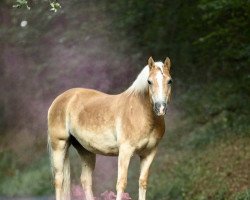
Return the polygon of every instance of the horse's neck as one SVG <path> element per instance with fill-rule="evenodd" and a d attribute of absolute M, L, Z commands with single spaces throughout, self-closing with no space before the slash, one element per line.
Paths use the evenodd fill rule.
<path fill-rule="evenodd" d="M 144 109 L 138 109 L 138 113 L 139 111 L 143 111 L 143 113 L 148 113 L 148 116 L 152 116 L 153 118 L 153 112 L 152 105 L 150 101 L 150 99 L 148 91 L 143 91 L 145 92 L 135 92 L 129 93 L 129 94 L 125 92 L 120 95 L 122 95 L 121 97 L 124 101 L 126 105 L 127 108 L 137 106 L 142 108 Z"/>

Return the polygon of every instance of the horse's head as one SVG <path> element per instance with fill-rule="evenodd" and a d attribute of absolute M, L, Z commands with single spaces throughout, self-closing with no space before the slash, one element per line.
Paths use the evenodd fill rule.
<path fill-rule="evenodd" d="M 168 104 L 168 102 L 170 98 L 171 89 L 172 79 L 170 75 L 170 59 L 167 57 L 165 60 L 164 64 L 161 62 L 154 62 L 153 58 L 151 56 L 148 61 L 149 71 L 148 83 L 149 91 L 149 95 L 151 99 L 152 105 L 153 103 L 154 112 L 159 116 L 164 115 L 166 112 Z"/>

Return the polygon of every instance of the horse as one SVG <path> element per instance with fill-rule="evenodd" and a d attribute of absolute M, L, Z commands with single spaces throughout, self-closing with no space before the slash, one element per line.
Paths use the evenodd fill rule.
<path fill-rule="evenodd" d="M 127 184 L 127 176 L 128 168 L 131 157 L 135 154 L 139 155 L 140 159 L 139 194 L 139 200 L 145 200 L 148 176 L 150 166 L 157 152 L 157 147 L 165 132 L 165 127 L 164 116 L 167 110 L 170 97 L 172 79 L 170 75 L 170 59 L 167 57 L 164 62 L 155 62 L 151 56 L 147 64 L 142 70 L 129 88 L 120 94 L 110 95 L 96 90 L 80 88 L 76 88 L 70 89 L 58 96 L 52 103 L 48 111 L 48 145 L 50 150 L 51 166 L 53 172 L 56 200 L 70 200 L 70 166 L 68 150 L 71 145 L 75 148 L 80 156 L 82 168 L 81 177 L 81 183 L 87 200 L 94 200 L 92 189 L 92 175 L 95 165 L 96 154 L 111 156 L 118 156 L 118 174 L 116 188 L 117 193 L 116 200 L 122 200 L 122 196 Z"/>

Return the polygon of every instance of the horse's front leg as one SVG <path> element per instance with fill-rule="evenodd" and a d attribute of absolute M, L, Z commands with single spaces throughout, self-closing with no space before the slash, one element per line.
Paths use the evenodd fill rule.
<path fill-rule="evenodd" d="M 145 200 L 146 198 L 146 193 L 148 177 L 149 169 L 152 162 L 155 156 L 156 152 L 156 148 L 154 148 L 149 154 L 140 157 L 141 161 L 140 168 L 139 187 L 139 200 Z"/>
<path fill-rule="evenodd" d="M 117 195 L 116 200 L 122 200 L 122 195 L 126 187 L 127 183 L 127 175 L 129 163 L 132 156 L 134 152 L 134 148 L 129 145 L 124 144 L 119 148 L 118 165 L 118 175 L 116 188 L 117 192 Z"/>

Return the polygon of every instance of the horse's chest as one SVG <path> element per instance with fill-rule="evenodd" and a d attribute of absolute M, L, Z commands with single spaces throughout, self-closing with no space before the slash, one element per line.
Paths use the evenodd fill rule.
<path fill-rule="evenodd" d="M 153 136 L 155 135 L 153 134 L 146 137 L 142 138 L 141 139 L 137 141 L 136 148 L 137 151 L 141 151 L 153 149 L 158 143 L 159 141 L 160 140 L 156 138 L 158 137 Z"/>

